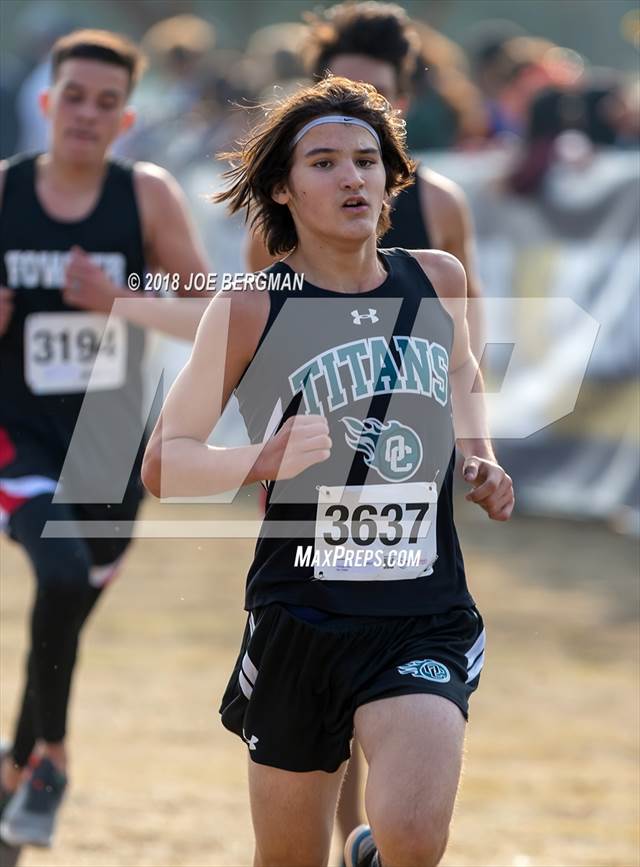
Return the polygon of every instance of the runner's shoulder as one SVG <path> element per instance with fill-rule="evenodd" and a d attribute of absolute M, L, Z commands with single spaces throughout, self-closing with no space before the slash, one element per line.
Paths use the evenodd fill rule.
<path fill-rule="evenodd" d="M 454 255 L 442 250 L 410 250 L 410 254 L 416 259 L 431 282 L 438 295 L 442 298 L 465 298 L 467 293 L 466 284 L 466 275 L 463 265 Z"/>
<path fill-rule="evenodd" d="M 158 165 L 150 162 L 135 162 L 133 170 L 136 187 L 139 193 L 143 198 L 151 201 L 155 204 L 161 204 L 169 197 L 174 197 L 181 194 L 181 190 L 177 181 L 170 172 Z"/>
<path fill-rule="evenodd" d="M 266 326 L 270 310 L 270 291 L 256 291 L 255 274 L 248 272 L 245 276 L 234 275 L 234 291 L 218 291 L 208 307 L 203 318 L 205 332 L 210 327 L 208 323 L 221 317 L 228 318 L 230 341 L 240 341 L 252 350 L 256 348 Z"/>
<path fill-rule="evenodd" d="M 430 168 L 421 166 L 418 171 L 421 182 L 425 184 L 429 200 L 433 201 L 434 206 L 452 209 L 458 209 L 466 205 L 466 196 L 459 184 Z"/>
<path fill-rule="evenodd" d="M 173 175 L 165 169 L 153 163 L 147 162 L 135 162 L 133 169 L 134 186 L 146 242 L 152 250 L 165 226 L 171 225 L 171 218 L 180 212 L 184 212 L 186 208 L 185 195 Z"/>
<path fill-rule="evenodd" d="M 228 293 L 220 293 L 230 295 L 232 299 L 232 315 L 238 323 L 254 332 L 258 329 L 262 333 L 268 319 L 270 308 L 270 291 L 257 291 L 256 275 L 265 272 L 249 272 L 238 277 L 235 284 L 239 290 Z"/>

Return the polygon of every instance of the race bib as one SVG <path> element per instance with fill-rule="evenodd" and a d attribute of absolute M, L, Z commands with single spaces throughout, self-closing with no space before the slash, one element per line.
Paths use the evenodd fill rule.
<path fill-rule="evenodd" d="M 119 388 L 124 384 L 126 373 L 127 333 L 125 324 L 120 320 L 96 313 L 37 313 L 29 315 L 25 320 L 24 339 L 24 361 L 25 379 L 32 392 L 38 395 L 75 393 Z"/>
<path fill-rule="evenodd" d="M 437 488 L 435 483 L 416 483 L 319 488 L 315 535 L 314 578 L 320 580 L 377 581 L 404 580 L 430 575 L 437 557 L 436 531 Z"/>

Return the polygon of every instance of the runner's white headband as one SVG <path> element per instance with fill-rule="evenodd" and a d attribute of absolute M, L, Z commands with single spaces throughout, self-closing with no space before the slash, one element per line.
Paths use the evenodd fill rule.
<path fill-rule="evenodd" d="M 294 137 L 292 143 L 291 148 L 293 149 L 308 131 L 317 126 L 332 123 L 337 123 L 358 126 L 368 131 L 376 140 L 379 149 L 381 152 L 381 145 L 379 136 L 373 127 L 367 122 L 357 117 L 337 115 L 328 115 L 313 119 L 303 126 Z"/>

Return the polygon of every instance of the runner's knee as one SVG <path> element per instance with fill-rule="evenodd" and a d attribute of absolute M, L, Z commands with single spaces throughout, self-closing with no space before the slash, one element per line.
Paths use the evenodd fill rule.
<path fill-rule="evenodd" d="M 448 823 L 435 820 L 430 820 L 416 812 L 412 815 L 399 816 L 391 814 L 377 822 L 372 823 L 373 834 L 380 856 L 382 864 L 412 865 L 412 867 L 436 867 L 444 854 L 448 839 Z"/>
<path fill-rule="evenodd" d="M 47 595 L 84 597 L 89 587 L 89 579 L 91 562 L 88 548 L 84 540 L 65 539 L 55 540 L 44 540 L 38 551 L 31 554 L 39 591 Z"/>
<path fill-rule="evenodd" d="M 70 507 L 64 504 L 53 504 L 51 494 L 45 494 L 34 498 L 25 504 L 11 517 L 10 528 L 12 536 L 23 548 L 30 560 L 36 577 L 39 592 L 52 593 L 84 593 L 89 585 L 89 574 L 91 566 L 91 553 L 87 540 L 75 537 L 63 538 L 47 538 L 42 536 L 49 521 L 62 521 L 72 524 L 75 517 Z"/>

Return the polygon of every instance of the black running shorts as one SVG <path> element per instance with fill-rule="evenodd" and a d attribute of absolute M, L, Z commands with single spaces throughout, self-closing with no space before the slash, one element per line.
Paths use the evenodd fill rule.
<path fill-rule="evenodd" d="M 222 723 L 247 743 L 252 761 L 293 772 L 323 771 L 334 772 L 349 757 L 355 709 L 376 699 L 407 694 L 426 693 L 443 696 L 457 705 L 467 720 L 469 696 L 477 687 L 483 663 L 485 634 L 482 619 L 476 608 L 454 608 L 447 613 L 399 618 L 333 616 L 317 624 L 299 618 L 280 604 L 271 604 L 249 614 L 240 653 L 221 704 Z"/>
<path fill-rule="evenodd" d="M 12 526 L 15 515 L 24 504 L 36 497 L 45 496 L 51 499 L 56 489 L 69 443 L 69 439 L 52 425 L 47 430 L 43 420 L 34 418 L 23 424 L 10 424 L 0 421 L 0 532 L 5 529 L 13 537 Z M 87 530 L 87 541 L 94 566 L 104 566 L 112 564 L 122 556 L 131 541 L 130 524 L 136 518 L 144 492 L 140 479 L 141 449 L 134 466 L 122 500 L 118 503 L 51 504 L 50 520 L 110 523 L 122 526 L 122 535 L 91 538 Z"/>

